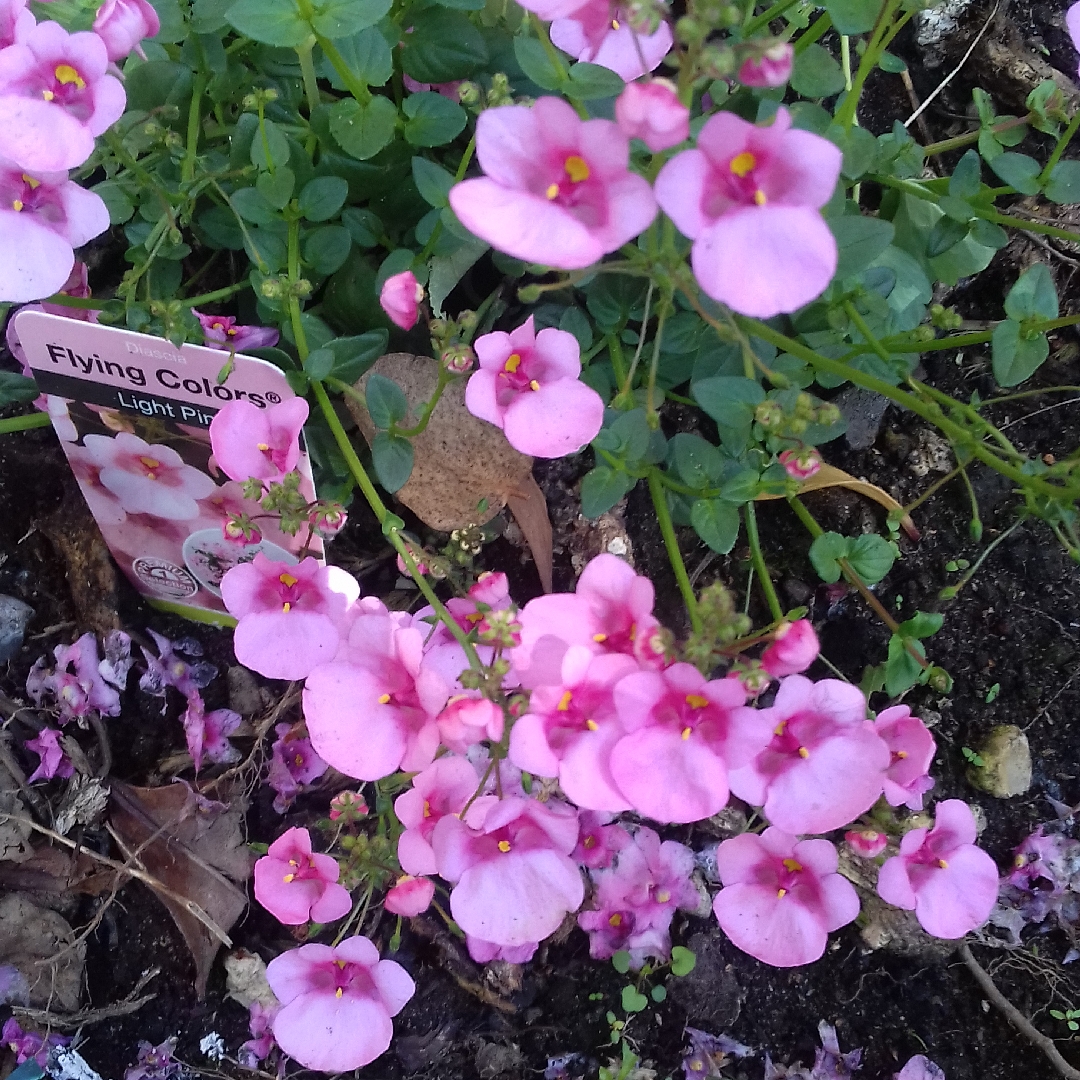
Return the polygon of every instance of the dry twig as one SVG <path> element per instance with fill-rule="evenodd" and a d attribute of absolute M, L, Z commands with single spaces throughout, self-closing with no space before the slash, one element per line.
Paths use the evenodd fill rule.
<path fill-rule="evenodd" d="M 143 973 L 134 989 L 119 1002 L 97 1009 L 85 1009 L 77 1013 L 69 1014 L 58 1014 L 50 1011 L 18 1006 L 13 1007 L 13 1013 L 24 1016 L 40 1024 L 71 1030 L 102 1021 L 132 1014 L 157 996 L 156 992 L 139 996 L 148 983 L 160 973 L 160 968 L 153 968 Z"/>

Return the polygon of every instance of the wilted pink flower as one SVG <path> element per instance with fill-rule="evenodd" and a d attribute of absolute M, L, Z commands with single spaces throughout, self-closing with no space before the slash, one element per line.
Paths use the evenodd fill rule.
<path fill-rule="evenodd" d="M 724 887 L 715 898 L 713 909 L 723 931 L 737 947 L 765 963 L 779 967 L 791 967 L 811 963 L 824 955 L 828 933 L 854 920 L 859 913 L 860 901 L 852 885 L 837 872 L 838 856 L 834 845 L 823 839 L 802 840 L 773 826 L 761 834 L 745 833 L 721 843 L 717 851 L 717 867 Z"/>
<path fill-rule="evenodd" d="M 12 1016 L 4 1024 L 0 1037 L 0 1041 L 11 1049 L 16 1054 L 16 1063 L 21 1064 L 33 1058 L 42 1069 L 46 1067 L 49 1051 L 53 1048 L 67 1045 L 72 1041 L 69 1037 L 53 1034 L 43 1037 L 37 1033 L 24 1031 L 16 1019 Z"/>
<path fill-rule="evenodd" d="M 69 33 L 56 22 L 48 21 L 36 25 L 0 53 L 0 112 L 5 118 L 0 140 L 0 154 L 31 172 L 59 172 L 82 165 L 94 150 L 94 139 L 122 116 L 127 98 L 119 80 L 105 72 L 109 61 L 106 45 L 96 33 L 86 32 Z"/>
<path fill-rule="evenodd" d="M 36 25 L 36 21 L 32 13 L 26 9 L 27 0 L 0 0 L 0 50 L 14 43 L 16 39 L 24 36 Z"/>
<path fill-rule="evenodd" d="M 876 858 L 887 847 L 887 837 L 882 833 L 870 827 L 858 830 L 851 830 L 845 833 L 845 840 L 853 852 L 860 857 L 868 859 Z"/>
<path fill-rule="evenodd" d="M 747 765 L 763 751 L 772 737 L 754 709 L 745 707 L 746 692 L 737 680 L 725 679 L 709 681 L 691 664 L 677 663 L 660 672 L 642 671 L 627 675 L 613 689 L 619 719 L 627 733 L 616 741 L 610 753 L 610 768 L 618 789 L 638 812 L 659 821 L 682 823 L 701 820 L 719 812 L 728 801 L 728 769 Z"/>
<path fill-rule="evenodd" d="M 201 325 L 204 333 L 204 343 L 207 347 L 223 351 L 240 351 L 275 346 L 279 340 L 279 331 L 272 327 L 237 325 L 236 317 L 204 314 L 191 309 Z M 119 0 L 120 3 L 145 3 L 145 0 Z M 233 477 L 233 479 L 246 479 L 246 477 Z"/>
<path fill-rule="evenodd" d="M 813 447 L 804 447 L 797 449 L 791 449 L 781 452 L 777 457 L 789 476 L 801 482 L 811 478 L 819 472 L 823 463 L 820 453 Z"/>
<path fill-rule="evenodd" d="M 273 1023 L 274 1037 L 283 1051 L 306 1068 L 332 1073 L 350 1072 L 374 1060 L 389 1047 L 394 1032 L 391 1017 L 398 1013 L 415 993 L 415 984 L 403 968 L 394 961 L 380 959 L 376 946 L 366 937 L 353 936 L 332 947 L 321 944 L 308 944 L 275 957 L 267 966 L 267 979 L 282 1005 Z"/>
<path fill-rule="evenodd" d="M 424 297 L 424 290 L 410 269 L 387 278 L 382 287 L 379 300 L 383 309 L 392 322 L 400 328 L 407 331 L 412 329 L 419 317 L 419 305 Z"/>
<path fill-rule="evenodd" d="M 902 838 L 899 855 L 886 861 L 879 873 L 877 890 L 886 902 L 907 910 L 914 910 L 920 924 L 929 934 L 946 939 L 960 938 L 986 921 L 998 895 L 998 871 L 993 859 L 974 843 L 977 834 L 974 817 L 969 806 L 961 800 L 953 799 L 937 803 L 933 829 L 913 828 Z"/>
<path fill-rule="evenodd" d="M 240 753 L 228 740 L 227 736 L 231 734 L 240 726 L 242 717 L 231 709 L 219 709 L 207 714 L 199 691 L 192 691 L 187 700 L 187 708 L 181 718 L 184 728 L 187 746 L 194 763 L 196 774 L 200 769 L 204 755 L 212 762 L 223 764 L 239 760 Z"/>
<path fill-rule="evenodd" d="M 570 855 L 576 847 L 578 832 L 577 813 L 569 806 L 556 802 L 540 803 L 530 798 L 483 796 L 475 801 L 463 819 L 446 814 L 435 827 L 431 841 L 441 877 L 455 885 L 451 894 L 451 912 L 461 928 L 470 936 L 502 946 L 519 946 L 542 940 L 558 928 L 566 914 L 580 907 L 584 894 L 581 876 Z"/>
<path fill-rule="evenodd" d="M 416 917 L 429 908 L 435 892 L 435 883 L 428 878 L 412 876 L 407 874 L 398 878 L 385 897 L 384 908 L 391 913 L 405 917 Z"/>
<path fill-rule="evenodd" d="M 153 696 L 165 697 L 167 687 L 173 687 L 188 699 L 195 692 L 206 687 L 217 674 L 217 668 L 211 663 L 197 659 L 202 655 L 202 646 L 194 638 L 183 638 L 173 642 L 148 627 L 147 632 L 153 639 L 158 649 L 157 658 L 143 646 L 142 651 L 148 670 L 140 677 L 139 689 Z M 184 656 L 196 659 L 188 660 Z"/>
<path fill-rule="evenodd" d="M 692 267 L 699 284 L 708 295 L 743 314 L 764 318 L 798 309 L 825 291 L 837 265 L 837 242 L 818 210 L 833 196 L 843 157 L 836 145 L 813 133 L 792 129 L 790 113 L 781 106 L 770 127 L 758 127 L 725 110 L 711 117 L 698 135 L 697 148 L 680 153 L 662 168 L 655 185 L 657 200 L 682 233 L 693 240 Z"/>
<path fill-rule="evenodd" d="M 655 153 L 677 145 L 689 139 L 689 111 L 678 99 L 674 85 L 667 80 L 657 79 L 645 83 L 629 82 L 615 102 L 615 116 L 620 129 L 630 138 L 639 138 Z"/>
<path fill-rule="evenodd" d="M 820 652 L 820 644 L 811 623 L 806 618 L 792 622 L 782 621 L 773 632 L 773 640 L 762 653 L 761 664 L 771 677 L 778 678 L 803 672 L 814 662 Z"/>
<path fill-rule="evenodd" d="M 773 707 L 757 710 L 758 721 L 772 730 L 772 738 L 765 750 L 750 764 L 729 772 L 730 790 L 754 806 L 763 806 L 766 818 L 781 829 L 794 833 L 825 833 L 846 824 L 871 807 L 881 793 L 890 758 L 888 748 L 866 717 L 866 701 L 858 687 L 830 678 L 814 683 L 799 674 L 782 680 Z"/>
<path fill-rule="evenodd" d="M 899 1073 L 895 1074 L 893 1080 L 947 1080 L 944 1071 L 933 1062 L 923 1055 L 916 1055 L 909 1059 Z"/>
<path fill-rule="evenodd" d="M 288 925 L 301 925 L 309 921 L 325 923 L 338 919 L 348 913 L 351 907 L 350 893 L 338 883 L 340 869 L 336 860 L 329 855 L 313 853 L 310 834 L 307 829 L 294 827 L 289 829 L 269 846 L 267 854 L 256 861 L 254 868 L 254 893 L 259 903 L 281 922 Z"/>
<path fill-rule="evenodd" d="M 121 705 L 118 691 L 124 689 L 130 664 L 130 638 L 121 631 L 114 631 L 105 638 L 105 660 L 100 659 L 96 636 L 89 632 L 70 645 L 57 645 L 54 649 L 55 669 L 47 673 L 45 657 L 40 658 L 27 675 L 26 692 L 38 707 L 54 704 L 57 708 L 59 722 L 63 725 L 74 719 L 80 719 L 95 711 L 102 716 L 119 716 Z"/>
<path fill-rule="evenodd" d="M 546 458 L 560 457 L 578 451 L 598 434 L 603 421 L 603 401 L 595 390 L 580 381 L 580 345 L 571 333 L 550 327 L 535 333 L 532 315 L 510 334 L 500 331 L 481 336 L 475 343 L 480 366 L 467 383 L 465 402 L 470 413 L 502 429 L 513 447 L 523 453 Z"/>
<path fill-rule="evenodd" d="M 253 1070 L 257 1068 L 271 1052 L 275 1044 L 272 1031 L 272 1024 L 278 1010 L 276 1006 L 268 1007 L 254 1000 L 249 1007 L 249 1031 L 253 1038 L 241 1044 L 237 1053 L 238 1062 L 242 1067 Z"/>
<path fill-rule="evenodd" d="M 464 181 L 452 187 L 449 197 L 453 210 L 468 229 L 498 249 L 521 259 L 563 269 L 577 269 L 589 266 L 643 232 L 656 215 L 656 203 L 647 180 L 628 171 L 629 142 L 613 122 L 601 119 L 582 120 L 568 104 L 555 97 L 542 97 L 531 107 L 508 105 L 482 111 L 476 125 L 477 157 L 485 176 Z"/>
<path fill-rule="evenodd" d="M 650 34 L 638 33 L 631 27 L 623 10 L 606 0 L 586 0 L 571 16 L 553 20 L 549 31 L 553 44 L 577 59 L 612 69 L 628 84 L 656 68 L 672 47 L 673 39 L 669 23 L 662 21 L 656 31 Z"/>
<path fill-rule="evenodd" d="M 185 1070 L 184 1065 L 173 1057 L 176 1047 L 177 1037 L 173 1036 L 155 1046 L 145 1040 L 139 1041 L 138 1048 L 137 1064 L 125 1070 L 124 1080 L 180 1080 Z"/>
<path fill-rule="evenodd" d="M 33 783 L 38 780 L 49 780 L 56 777 L 67 778 L 73 774 L 74 768 L 59 744 L 61 731 L 46 727 L 41 730 L 37 738 L 24 741 L 24 747 L 38 755 L 40 759 L 38 766 L 28 778 L 27 783 Z"/>
<path fill-rule="evenodd" d="M 494 960 L 500 960 L 510 964 L 523 964 L 531 960 L 540 942 L 528 942 L 518 946 L 503 946 L 466 934 L 466 946 L 471 959 L 478 964 L 487 964 Z"/>
<path fill-rule="evenodd" d="M 303 785 L 312 783 L 326 772 L 329 766 L 315 751 L 309 739 L 298 735 L 292 724 L 284 723 L 275 727 L 276 740 L 272 745 L 272 755 L 266 782 L 276 792 L 273 807 L 277 813 L 285 813 Z"/>
<path fill-rule="evenodd" d="M 794 58 L 794 48 L 789 42 L 778 42 L 756 55 L 748 56 L 740 66 L 736 77 L 743 85 L 753 87 L 778 87 L 784 85 L 790 77 Z"/>
<path fill-rule="evenodd" d="M 891 752 L 891 762 L 884 780 L 884 795 L 891 806 L 905 804 L 914 811 L 922 811 L 923 795 L 934 786 L 934 780 L 927 775 L 936 750 L 935 740 L 920 718 L 912 716 L 909 706 L 899 705 L 887 709 L 878 714 L 874 726 L 876 732 L 885 742 Z"/>
<path fill-rule="evenodd" d="M 404 829 L 398 841 L 397 855 L 402 869 L 409 875 L 430 875 L 438 872 L 435 854 L 431 846 L 431 836 L 439 820 L 449 814 L 459 814 L 477 789 L 480 780 L 473 765 L 463 757 L 448 755 L 436 760 L 413 778 L 413 786 L 395 799 L 395 812 Z"/>
<path fill-rule="evenodd" d="M 611 865 L 616 853 L 631 842 L 631 836 L 622 825 L 611 823 L 614 815 L 607 812 L 597 812 L 584 810 L 579 813 L 579 837 L 577 846 L 573 853 L 573 858 L 580 864 L 589 869 L 602 869 Z"/>
<path fill-rule="evenodd" d="M 110 61 L 117 61 L 124 58 L 134 49 L 140 57 L 146 59 L 140 43 L 145 38 L 153 37 L 160 31 L 160 18 L 148 0 L 105 0 L 97 12 L 92 29 L 105 43 Z"/>
<path fill-rule="evenodd" d="M 251 563 L 241 563 L 226 572 L 219 587 L 228 612 L 238 619 L 233 645 L 238 662 L 270 678 L 303 679 L 318 665 L 334 658 L 349 611 L 360 595 L 357 580 L 341 568 L 321 565 L 311 556 L 296 564 L 272 561 L 260 552 Z"/>
<path fill-rule="evenodd" d="M 300 455 L 299 436 L 309 412 L 307 401 L 298 397 L 261 409 L 248 401 L 234 400 L 225 405 L 212 419 L 210 427 L 211 444 L 217 465 L 233 480 L 243 482 L 251 478 L 272 482 L 277 481 L 295 468 Z"/>

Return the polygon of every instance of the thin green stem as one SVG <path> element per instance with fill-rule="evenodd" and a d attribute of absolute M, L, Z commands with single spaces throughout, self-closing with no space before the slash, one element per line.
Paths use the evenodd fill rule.
<path fill-rule="evenodd" d="M 417 257 L 416 262 L 424 263 L 432 253 L 442 233 L 443 224 L 440 216 L 436 222 L 423 249 Z M 466 148 L 458 167 L 455 179 L 456 182 L 461 183 L 475 150 L 475 133 Z"/>
<path fill-rule="evenodd" d="M 533 28 L 554 70 L 560 72 L 565 79 L 569 74 L 566 62 L 552 43 L 546 26 L 536 13 L 530 13 L 530 20 Z M 589 119 L 589 115 L 582 102 L 563 90 L 567 100 L 583 120 Z"/>
<path fill-rule="evenodd" d="M 659 471 L 655 468 L 650 468 L 647 475 L 650 494 L 664 541 L 666 550 L 688 613 L 692 629 L 696 634 L 702 631 L 702 623 L 697 601 L 678 543 L 663 486 L 659 478 Z"/>
<path fill-rule="evenodd" d="M 832 26 L 832 19 L 826 11 L 812 23 L 808 28 L 796 41 L 794 47 L 794 52 L 797 56 L 812 44 L 819 40 Z"/>
<path fill-rule="evenodd" d="M 758 581 L 761 587 L 773 619 L 779 621 L 783 619 L 784 613 L 766 565 L 760 541 L 754 504 L 751 500 L 744 505 L 744 520 L 753 563 Z"/>
<path fill-rule="evenodd" d="M 843 305 L 845 311 L 852 322 L 861 334 L 874 353 L 887 363 L 891 363 L 892 356 L 882 345 L 873 334 L 868 325 L 851 300 L 845 298 Z"/>
<path fill-rule="evenodd" d="M 252 287 L 250 281 L 245 280 L 241 282 L 190 298 L 187 302 L 192 307 L 220 301 Z"/>
<path fill-rule="evenodd" d="M 658 309 L 658 320 L 653 342 L 653 349 L 648 378 L 646 397 L 646 417 L 648 425 L 654 429 L 659 428 L 659 419 L 655 405 L 656 383 L 664 326 L 670 304 L 670 298 L 665 297 Z"/>
<path fill-rule="evenodd" d="M 1078 108 L 1059 139 L 1044 168 L 1038 179 L 1038 183 L 1041 187 L 1048 181 L 1050 176 L 1072 139 L 1080 128 L 1080 108 Z"/>
<path fill-rule="evenodd" d="M 416 424 L 412 428 L 402 429 L 393 424 L 390 434 L 405 437 L 414 437 L 421 434 L 426 428 L 432 414 L 443 394 L 446 387 L 454 377 L 440 364 L 437 384 L 432 396 L 425 404 L 419 416 Z"/>
<path fill-rule="evenodd" d="M 314 40 L 310 39 L 301 46 L 297 46 L 296 51 L 298 55 L 309 113 L 309 118 L 321 101 L 321 97 L 317 81 L 317 76 L 312 55 L 313 51 Z"/>
<path fill-rule="evenodd" d="M 938 155 L 968 146 L 977 142 L 983 130 L 979 128 L 973 131 L 954 137 L 929 144 L 923 147 L 923 153 L 926 157 Z M 1029 113 L 1022 117 L 1015 117 L 988 128 L 989 133 L 997 134 L 1006 132 L 1029 123 L 1035 118 L 1035 114 Z"/>
<path fill-rule="evenodd" d="M 200 130 L 201 102 L 206 89 L 208 80 L 204 74 L 200 72 L 194 78 L 192 90 L 192 97 L 189 109 L 187 127 L 186 149 L 182 167 L 182 182 L 190 183 L 194 178 Z"/>
<path fill-rule="evenodd" d="M 367 85 L 359 79 L 350 67 L 332 41 L 317 34 L 317 42 L 334 69 L 352 96 L 361 104 L 366 104 L 371 101 L 373 95 Z"/>
<path fill-rule="evenodd" d="M 952 600 L 972 579 L 993 551 L 1002 543 L 1024 522 L 1025 517 L 1020 518 L 988 544 L 986 548 L 976 561 L 956 584 L 943 589 L 939 596 L 943 599 Z M 1067 548 L 1071 546 L 1063 536 L 1058 537 Z"/>
<path fill-rule="evenodd" d="M 768 26 L 773 20 L 781 16 L 787 10 L 795 5 L 800 0 L 779 0 L 764 12 L 748 20 L 742 28 L 742 37 L 746 39 L 761 29 Z"/>
<path fill-rule="evenodd" d="M 857 106 L 865 83 L 884 50 L 888 31 L 892 28 L 893 18 L 903 0 L 886 0 L 876 22 L 851 87 L 835 117 L 836 122 L 848 132 L 855 122 Z"/>
<path fill-rule="evenodd" d="M 52 420 L 47 413 L 39 412 L 0 420 L 0 434 L 4 434 L 49 426 Z"/>
<path fill-rule="evenodd" d="M 965 467 L 960 471 L 968 496 L 972 511 L 972 517 L 969 527 L 972 537 L 977 540 L 981 539 L 983 528 L 978 505 L 977 497 Z"/>
<path fill-rule="evenodd" d="M 642 320 L 640 326 L 637 345 L 629 369 L 616 397 L 616 401 L 624 404 L 629 402 L 632 389 L 633 380 L 642 354 L 646 337 L 652 299 L 655 287 L 654 282 L 650 279 L 647 289 Z M 622 407 L 619 403 L 615 407 Z"/>
<path fill-rule="evenodd" d="M 605 335 L 616 383 L 620 387 L 624 384 L 626 376 L 626 365 L 621 341 L 615 332 Z"/>

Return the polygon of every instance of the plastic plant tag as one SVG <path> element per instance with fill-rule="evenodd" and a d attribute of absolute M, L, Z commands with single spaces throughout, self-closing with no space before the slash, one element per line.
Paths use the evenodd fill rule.
<path fill-rule="evenodd" d="M 224 383 L 217 382 L 229 353 L 191 344 L 175 347 L 167 340 L 38 311 L 22 310 L 15 318 L 15 326 L 28 364 L 41 391 L 48 397 L 48 410 L 80 488 L 114 558 L 135 588 L 155 606 L 200 621 L 232 624 L 220 597 L 219 581 L 229 568 L 262 552 L 272 559 L 294 563 L 302 553 L 321 557 L 321 541 L 303 529 L 294 537 L 281 532 L 255 501 L 243 498 L 243 484 L 227 479 L 211 458 L 209 423 L 220 407 L 232 400 L 245 399 L 262 408 L 295 396 L 281 370 L 265 361 L 236 353 L 234 368 Z M 252 517 L 263 535 L 256 544 L 228 540 L 222 531 L 230 512 Z M 304 452 L 297 466 L 302 478 L 299 491 L 311 502 L 315 497 L 309 458 Z"/>

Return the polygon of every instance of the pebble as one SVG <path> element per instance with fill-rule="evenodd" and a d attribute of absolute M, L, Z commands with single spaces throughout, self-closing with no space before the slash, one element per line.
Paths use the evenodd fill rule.
<path fill-rule="evenodd" d="M 1027 736 L 1016 725 L 1000 725 L 993 729 L 982 747 L 978 751 L 983 763 L 981 767 L 972 766 L 968 771 L 968 779 L 976 787 L 997 798 L 1009 798 L 1021 795 L 1028 791 L 1032 782 L 1032 760 Z"/>
<path fill-rule="evenodd" d="M 34 609 L 19 599 L 0 593 L 0 662 L 5 662 L 13 658 L 22 646 L 25 632 L 29 621 L 34 615 Z"/>

